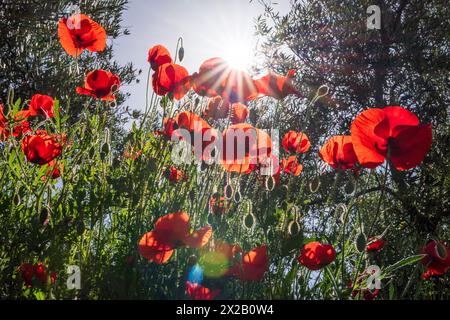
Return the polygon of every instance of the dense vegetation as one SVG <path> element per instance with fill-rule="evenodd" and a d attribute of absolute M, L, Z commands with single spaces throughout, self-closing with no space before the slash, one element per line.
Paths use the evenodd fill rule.
<path fill-rule="evenodd" d="M 290 13 L 281 17 L 265 2 L 266 13 L 256 20 L 257 35 L 264 39 L 259 49 L 271 73 L 256 80 L 244 72 L 229 69 L 221 59 L 206 60 L 192 76 L 181 66 L 185 53 L 181 40 L 175 53 L 149 42 L 149 87 L 145 112 L 135 112 L 130 131 L 122 129 L 127 113 L 119 86 L 134 81 L 136 72 L 131 64 L 122 67 L 113 61 L 113 48 L 103 37 L 115 38 L 129 33 L 120 26 L 126 0 L 83 2 L 80 16 L 69 9 L 77 1 L 2 1 L 1 11 L 0 64 L 3 70 L 0 79 L 0 175 L 0 298 L 5 299 L 381 299 L 449 299 L 450 254 L 448 249 L 449 211 L 448 54 L 448 9 L 444 1 L 393 1 L 379 2 L 384 17 L 381 30 L 367 30 L 365 1 L 293 1 Z M 255 166 L 246 164 L 253 142 L 236 142 L 247 147 L 244 164 L 208 163 L 209 156 L 203 155 L 188 163 L 181 161 L 177 144 L 170 139 L 175 129 L 185 129 L 192 137 L 199 133 L 195 120 L 205 129 L 221 132 L 238 127 L 257 134 Z M 80 266 L 82 286 L 76 291 L 67 287 L 67 266 Z M 260 147 L 261 130 L 279 129 L 279 140 L 272 135 L 270 152 Z M 268 177 L 261 171 L 267 164 L 261 155 L 280 162 Z M 375 127 L 369 134 L 359 124 L 366 115 Z M 377 282 L 369 276 L 374 270 L 382 288 L 367 287 Z M 375 166 L 366 158 L 383 157 Z M 205 144 L 194 145 L 194 151 L 205 151 Z M 385 106 L 402 106 L 392 110 Z"/>

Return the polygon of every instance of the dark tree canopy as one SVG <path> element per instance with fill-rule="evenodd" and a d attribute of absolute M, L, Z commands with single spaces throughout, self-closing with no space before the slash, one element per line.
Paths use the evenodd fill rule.
<path fill-rule="evenodd" d="M 31 98 L 36 93 L 46 94 L 61 100 L 63 106 L 70 103 L 72 115 L 77 115 L 82 108 L 83 98 L 76 94 L 74 88 L 83 84 L 84 75 L 91 70 L 101 68 L 118 74 L 122 84 L 130 84 L 135 78 L 135 71 L 132 64 L 121 65 L 113 60 L 114 53 L 112 40 L 130 33 L 121 26 L 123 13 L 127 4 L 127 0 L 112 0 L 89 2 L 70 0 L 33 1 L 29 0 L 1 0 L 0 27 L 2 31 L 0 37 L 0 102 L 5 102 L 10 88 L 14 89 L 14 97 L 25 101 Z M 69 16 L 77 12 L 77 7 L 83 12 L 102 25 L 105 29 L 108 36 L 106 49 L 102 52 L 94 54 L 84 52 L 77 60 L 67 54 L 59 43 L 57 30 L 59 19 Z M 123 102 L 126 97 L 122 94 L 118 98 L 118 103 Z"/>
<path fill-rule="evenodd" d="M 433 123 L 433 142 L 432 149 L 420 167 L 404 172 L 392 171 L 392 189 L 386 190 L 390 205 L 386 206 L 388 215 L 383 226 L 394 225 L 398 226 L 405 237 L 398 237 L 395 246 L 413 252 L 429 237 L 448 237 L 449 228 L 450 184 L 448 100 L 450 60 L 449 31 L 450 27 L 448 1 L 429 1 L 349 1 L 315 0 L 309 1 L 292 1 L 291 11 L 283 17 L 269 2 L 261 1 L 266 8 L 265 13 L 257 19 L 257 34 L 266 38 L 260 49 L 266 57 L 266 67 L 285 73 L 290 69 L 297 69 L 297 84 L 307 96 L 314 94 L 319 86 L 328 85 L 330 93 L 327 98 L 320 99 L 310 122 L 306 121 L 305 130 L 319 148 L 330 137 L 337 134 L 349 134 L 350 124 L 358 113 L 369 108 L 400 105 L 416 113 L 422 123 Z M 291 119 L 286 125 L 293 127 L 302 126 L 305 122 L 304 100 L 298 98 L 280 109 L 279 119 Z M 381 29 L 368 30 L 366 22 L 369 15 L 365 10 L 374 3 L 381 8 Z M 374 189 L 380 188 L 380 181 L 371 181 Z M 375 213 L 375 209 L 367 212 L 369 219 Z"/>

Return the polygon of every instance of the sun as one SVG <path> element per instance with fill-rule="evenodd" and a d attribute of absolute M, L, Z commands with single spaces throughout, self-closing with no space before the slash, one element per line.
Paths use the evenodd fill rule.
<path fill-rule="evenodd" d="M 237 37 L 224 42 L 221 46 L 222 58 L 226 60 L 231 68 L 241 70 L 247 71 L 251 66 L 253 62 L 253 55 L 251 47 L 251 42 L 247 39 Z"/>

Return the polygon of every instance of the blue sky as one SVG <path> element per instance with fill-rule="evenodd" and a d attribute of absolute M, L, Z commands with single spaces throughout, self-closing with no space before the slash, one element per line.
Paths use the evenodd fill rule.
<path fill-rule="evenodd" d="M 131 35 L 122 37 L 114 42 L 117 61 L 121 63 L 133 62 L 136 68 L 141 69 L 140 83 L 121 87 L 122 91 L 132 93 L 126 104 L 135 109 L 143 110 L 145 102 L 146 80 L 148 68 L 147 57 L 148 49 L 157 44 L 165 45 L 174 56 L 177 41 L 180 36 L 184 38 L 185 58 L 181 64 L 191 73 L 197 71 L 201 63 L 208 58 L 220 56 L 241 62 L 240 56 L 244 56 L 249 59 L 255 54 L 251 51 L 257 40 L 253 37 L 254 31 L 254 19 L 264 11 L 263 6 L 256 0 L 251 1 L 247 0 L 129 0 L 128 10 L 124 14 L 123 26 L 131 30 Z M 289 6 L 289 0 L 273 1 L 276 9 L 282 13 L 287 13 Z M 245 48 L 238 52 L 237 48 Z"/>

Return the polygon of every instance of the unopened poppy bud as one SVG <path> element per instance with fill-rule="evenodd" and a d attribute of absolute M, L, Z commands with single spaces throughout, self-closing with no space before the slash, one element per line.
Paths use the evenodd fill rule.
<path fill-rule="evenodd" d="M 178 53 L 179 61 L 181 62 L 184 58 L 184 48 L 181 46 L 179 49 Z"/>
<path fill-rule="evenodd" d="M 104 143 L 101 148 L 101 157 L 103 161 L 110 152 L 110 147 L 109 143 Z"/>
<path fill-rule="evenodd" d="M 359 233 L 356 239 L 355 246 L 356 244 L 356 249 L 360 252 L 364 252 L 366 247 L 366 237 L 363 232 Z"/>
<path fill-rule="evenodd" d="M 445 260 L 447 257 L 447 251 L 445 247 L 442 243 L 438 242 L 436 242 L 436 252 L 440 259 Z"/>
<path fill-rule="evenodd" d="M 353 181 L 350 180 L 346 183 L 345 188 L 345 193 L 349 195 L 353 194 L 355 190 L 355 185 Z"/>
<path fill-rule="evenodd" d="M 196 255 L 191 255 L 188 259 L 188 266 L 191 267 L 197 264 L 198 259 Z"/>
<path fill-rule="evenodd" d="M 50 212 L 48 208 L 43 208 L 40 214 L 39 223 L 42 225 L 47 225 L 49 222 L 50 216 Z"/>
<path fill-rule="evenodd" d="M 95 157 L 95 148 L 91 148 L 89 151 L 89 158 L 92 159 Z"/>
<path fill-rule="evenodd" d="M 77 223 L 77 233 L 80 235 L 84 233 L 85 229 L 85 227 L 83 221 L 79 220 Z"/>

